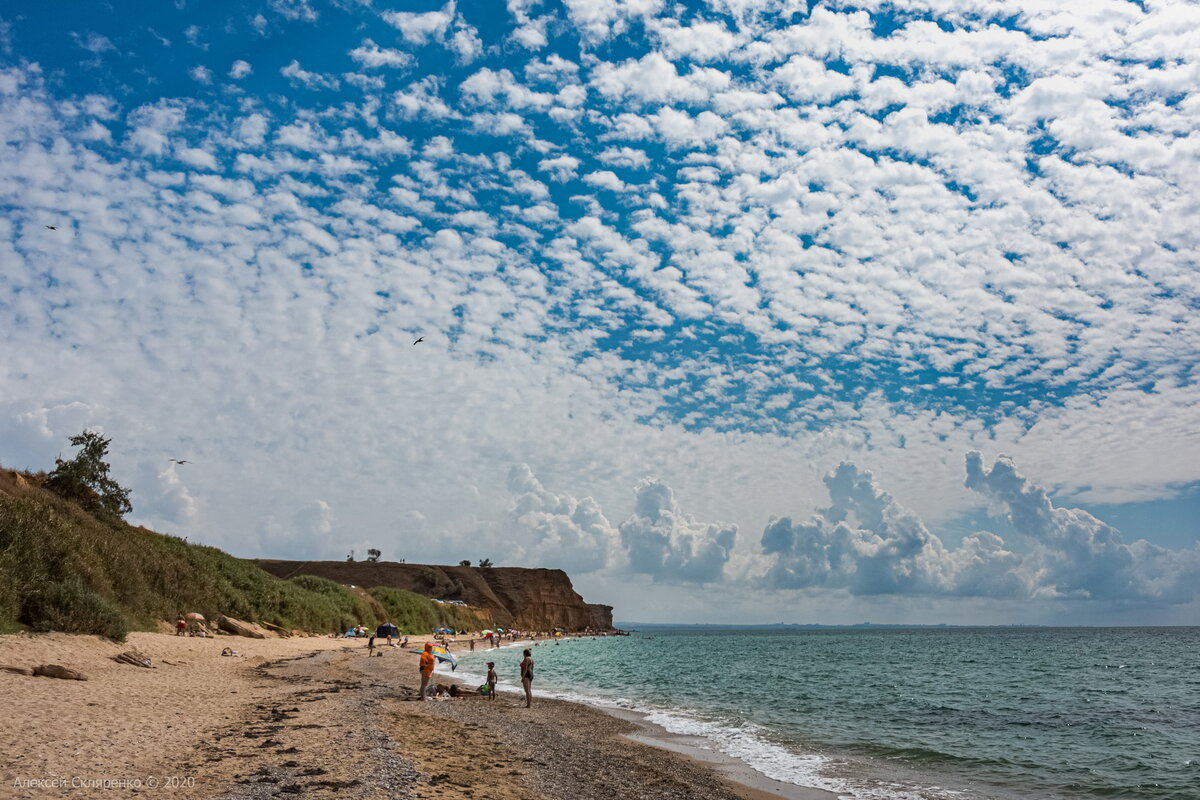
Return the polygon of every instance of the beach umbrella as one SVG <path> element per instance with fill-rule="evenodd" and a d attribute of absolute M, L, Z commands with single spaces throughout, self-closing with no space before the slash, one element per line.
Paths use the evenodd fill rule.
<path fill-rule="evenodd" d="M 450 663 L 452 671 L 456 670 L 457 662 L 455 656 L 440 645 L 434 645 L 431 651 L 435 658 L 444 663 Z"/>
<path fill-rule="evenodd" d="M 481 632 L 482 635 L 490 635 L 494 632 L 490 629 L 486 629 L 482 631 Z"/>
<path fill-rule="evenodd" d="M 185 615 L 187 619 L 203 621 L 206 619 L 203 615 L 196 612 L 191 612 Z"/>

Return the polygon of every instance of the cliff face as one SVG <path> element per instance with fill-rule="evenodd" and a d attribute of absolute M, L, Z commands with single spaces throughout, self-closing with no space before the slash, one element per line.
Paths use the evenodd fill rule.
<path fill-rule="evenodd" d="M 456 600 L 490 611 L 497 626 L 542 631 L 557 627 L 572 631 L 585 629 L 608 630 L 612 629 L 612 606 L 586 603 L 574 589 L 568 576 L 562 570 L 503 567 L 486 568 L 379 562 L 256 560 L 259 567 L 278 577 L 287 578 L 308 574 L 347 584 L 368 588 L 383 586 L 401 589 L 441 600 Z"/>

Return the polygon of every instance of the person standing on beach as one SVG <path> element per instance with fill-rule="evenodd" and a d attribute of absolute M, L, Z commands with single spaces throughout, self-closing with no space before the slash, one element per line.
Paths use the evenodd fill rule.
<path fill-rule="evenodd" d="M 427 642 L 420 657 L 420 667 L 419 665 L 421 679 L 419 696 L 422 701 L 427 700 L 426 693 L 432 674 L 434 670 L 435 660 L 432 651 L 432 644 Z"/>
<path fill-rule="evenodd" d="M 520 671 L 522 684 L 525 692 L 526 700 L 526 708 L 530 708 L 532 701 L 532 691 L 531 687 L 534 675 L 534 662 L 531 656 L 531 650 L 526 648 L 523 652 L 524 658 L 520 665 Z"/>
<path fill-rule="evenodd" d="M 176 636 L 182 636 L 186 633 L 187 624 L 184 618 L 181 615 L 176 622 Z"/>
<path fill-rule="evenodd" d="M 488 671 L 486 677 L 486 682 L 489 688 L 488 700 L 495 700 L 497 690 L 496 686 L 498 678 L 495 669 L 495 662 L 487 662 Z"/>

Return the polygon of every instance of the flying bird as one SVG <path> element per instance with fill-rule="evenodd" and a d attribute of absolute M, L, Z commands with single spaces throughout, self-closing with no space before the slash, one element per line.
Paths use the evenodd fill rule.
<path fill-rule="evenodd" d="M 182 460 L 171 458 L 170 461 L 180 465 L 191 463 L 187 460 Z"/>
<path fill-rule="evenodd" d="M 415 341 L 413 343 L 414 346 L 419 343 L 423 342 L 424 340 L 423 336 L 421 337 L 420 337 Z"/>
<path fill-rule="evenodd" d="M 58 230 L 57 226 L 49 225 L 44 226 L 48 229 L 56 231 L 57 230 Z"/>

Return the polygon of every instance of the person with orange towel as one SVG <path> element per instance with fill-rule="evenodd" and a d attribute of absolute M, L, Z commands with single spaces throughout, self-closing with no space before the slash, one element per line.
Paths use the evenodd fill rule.
<path fill-rule="evenodd" d="M 421 679 L 419 696 L 422 701 L 427 700 L 426 693 L 435 665 L 435 659 L 432 652 L 432 644 L 427 642 L 420 657 L 420 671 Z"/>

